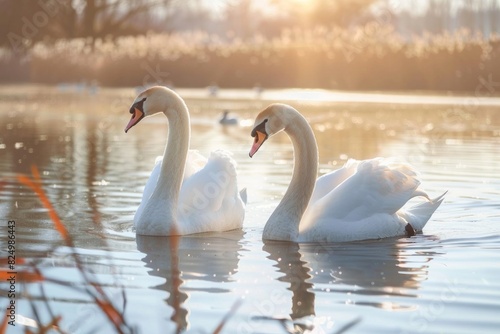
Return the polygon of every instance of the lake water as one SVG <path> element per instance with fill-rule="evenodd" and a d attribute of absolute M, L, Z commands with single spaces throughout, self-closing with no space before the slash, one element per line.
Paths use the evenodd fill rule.
<path fill-rule="evenodd" d="M 39 282 L 16 282 L 16 326 L 7 326 L 7 333 L 24 333 L 24 325 L 34 331 L 34 318 L 46 324 L 60 315 L 59 326 L 64 333 L 112 333 L 116 331 L 87 290 L 102 289 L 127 322 L 122 331 L 139 333 L 214 332 L 219 324 L 224 322 L 223 333 L 496 333 L 500 332 L 500 98 L 331 92 L 315 90 L 290 90 L 266 91 L 257 99 L 252 91 L 222 90 L 217 98 L 209 98 L 204 90 L 180 90 L 190 107 L 193 127 L 191 147 L 205 155 L 218 148 L 231 150 L 238 164 L 239 186 L 247 188 L 249 200 L 243 231 L 172 238 L 136 237 L 131 224 L 156 155 L 162 155 L 167 135 L 167 121 L 160 115 L 145 120 L 126 135 L 123 130 L 130 117 L 128 109 L 135 96 L 134 89 L 104 89 L 94 94 L 47 87 L 4 86 L 0 88 L 0 222 L 1 258 L 7 258 L 7 220 L 16 220 L 16 271 L 39 269 L 46 280 Z M 377 156 L 399 156 L 413 164 L 422 173 L 423 187 L 432 197 L 447 191 L 446 199 L 421 234 L 414 237 L 333 244 L 301 244 L 261 241 L 263 226 L 284 193 L 291 177 L 293 154 L 291 144 L 284 134 L 271 139 L 251 160 L 247 155 L 253 140 L 249 133 L 256 113 L 272 101 L 286 101 L 300 110 L 310 120 L 318 141 L 322 174 L 340 167 L 349 158 L 365 159 Z M 47 195 L 73 239 L 74 249 L 65 246 L 37 195 L 14 179 L 18 173 L 30 174 L 32 164 L 39 169 Z M 241 126 L 222 127 L 217 124 L 218 115 L 227 108 L 241 119 Z M 8 282 L 0 282 L 0 308 L 9 306 Z M 72 255 L 74 251 L 88 276 L 83 278 Z"/>

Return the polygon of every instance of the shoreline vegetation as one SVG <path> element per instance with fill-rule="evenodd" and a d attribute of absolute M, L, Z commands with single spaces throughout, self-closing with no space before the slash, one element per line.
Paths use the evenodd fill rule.
<path fill-rule="evenodd" d="M 500 88 L 500 36 L 494 35 L 487 39 L 463 29 L 455 33 L 427 34 L 406 39 L 395 32 L 392 26 L 369 23 L 364 26 L 350 29 L 320 27 L 308 30 L 296 29 L 284 31 L 278 38 L 267 38 L 261 35 L 245 40 L 230 36 L 222 37 L 201 32 L 148 34 L 144 36 L 128 37 L 96 41 L 93 46 L 84 38 L 47 43 L 39 42 L 29 49 L 23 49 L 20 44 L 8 50 L 0 48 L 0 83 L 25 83 L 56 84 L 66 82 L 90 82 L 109 87 L 126 87 L 152 84 L 156 83 L 178 87 L 196 88 L 212 85 L 235 88 L 279 88 L 286 87 L 352 90 L 402 90 L 467 91 L 489 96 L 494 95 Z"/>

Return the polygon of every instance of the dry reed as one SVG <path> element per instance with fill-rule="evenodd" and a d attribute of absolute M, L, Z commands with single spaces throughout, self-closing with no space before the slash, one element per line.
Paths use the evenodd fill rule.
<path fill-rule="evenodd" d="M 32 82 L 53 84 L 64 82 L 96 81 L 105 86 L 135 86 L 145 84 L 147 80 L 168 82 L 180 87 L 202 87 L 214 82 L 223 87 L 252 87 L 257 84 L 266 87 L 315 87 L 340 89 L 441 90 L 474 90 L 478 83 L 478 78 L 486 76 L 500 77 L 500 38 L 496 36 L 485 39 L 466 30 L 436 35 L 427 34 L 405 39 L 395 32 L 391 26 L 370 23 L 357 29 L 324 28 L 320 27 L 309 30 L 292 29 L 284 31 L 278 38 L 267 38 L 260 35 L 244 40 L 232 36 L 220 37 L 198 32 L 167 34 L 153 34 L 136 37 L 125 37 L 107 41 L 98 41 L 93 50 L 82 38 L 53 44 L 38 43 L 23 60 L 4 52 L 0 59 L 0 71 L 7 73 L 0 80 L 11 81 L 17 77 Z"/>

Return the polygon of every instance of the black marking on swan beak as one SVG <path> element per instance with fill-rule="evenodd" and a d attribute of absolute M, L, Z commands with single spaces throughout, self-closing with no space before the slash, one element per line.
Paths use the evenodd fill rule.
<path fill-rule="evenodd" d="M 125 128 L 125 133 L 142 120 L 145 116 L 143 105 L 146 98 L 143 98 L 143 99 L 137 102 L 132 105 L 129 111 L 132 116 L 129 122 Z"/>
<path fill-rule="evenodd" d="M 268 135 L 265 128 L 265 125 L 268 121 L 268 119 L 266 119 L 258 125 L 251 131 L 251 135 L 252 137 L 256 137 L 258 131 L 266 135 L 266 140 L 268 136 Z"/>
<path fill-rule="evenodd" d="M 134 103 L 130 108 L 129 113 L 134 115 L 135 109 L 137 109 L 143 113 L 144 113 L 144 110 L 143 105 L 146 99 L 146 97 L 141 100 L 137 102 Z"/>
<path fill-rule="evenodd" d="M 269 137 L 267 133 L 265 128 L 265 124 L 268 120 L 266 119 L 252 130 L 251 135 L 255 138 L 251 149 L 249 153 L 249 157 L 252 158 L 254 154 L 258 151 L 261 146 L 268 138 Z"/>

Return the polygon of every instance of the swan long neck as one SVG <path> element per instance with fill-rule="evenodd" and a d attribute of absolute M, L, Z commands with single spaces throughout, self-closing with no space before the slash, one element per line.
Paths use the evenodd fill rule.
<path fill-rule="evenodd" d="M 283 130 L 288 134 L 292 141 L 294 150 L 294 166 L 292 178 L 289 186 L 283 198 L 269 219 L 264 230 L 264 236 L 271 239 L 296 241 L 299 233 L 299 225 L 303 214 L 306 210 L 314 189 L 317 176 L 318 166 L 318 150 L 315 138 L 312 130 L 306 119 L 298 113 L 294 116 L 294 120 Z"/>
<path fill-rule="evenodd" d="M 179 99 L 168 110 L 164 112 L 169 121 L 168 134 L 168 141 L 164 152 L 162 164 L 158 182 L 155 191 L 155 195 L 160 197 L 166 199 L 167 203 L 165 203 L 169 209 L 172 221 L 176 221 L 176 217 L 177 205 L 184 174 L 186 160 L 189 147 L 190 133 L 190 121 L 187 107 L 183 101 Z"/>

